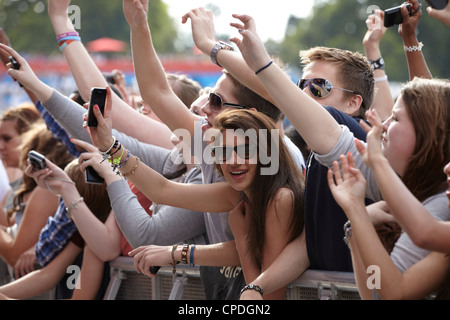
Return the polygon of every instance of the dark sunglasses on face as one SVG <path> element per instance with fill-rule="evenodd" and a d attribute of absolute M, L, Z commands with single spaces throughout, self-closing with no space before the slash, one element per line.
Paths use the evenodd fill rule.
<path fill-rule="evenodd" d="M 310 91 L 315 97 L 320 98 L 325 98 L 331 93 L 332 89 L 337 89 L 353 93 L 358 94 L 357 92 L 351 90 L 340 88 L 333 86 L 331 82 L 325 79 L 321 78 L 314 78 L 310 79 L 300 79 L 297 84 L 297 85 L 302 91 L 307 86 L 308 86 Z"/>
<path fill-rule="evenodd" d="M 210 93 L 209 96 L 208 101 L 210 105 L 211 109 L 213 109 L 215 111 L 219 111 L 223 108 L 221 107 L 230 107 L 238 109 L 246 109 L 249 107 L 242 106 L 238 104 L 228 103 L 223 102 L 223 101 L 222 97 L 214 93 Z"/>
<path fill-rule="evenodd" d="M 242 159 L 249 159 L 255 156 L 257 149 L 256 145 L 250 144 L 242 144 L 234 147 L 230 146 L 212 146 L 212 156 L 216 158 L 220 163 L 224 162 L 230 159 L 233 151 Z"/>

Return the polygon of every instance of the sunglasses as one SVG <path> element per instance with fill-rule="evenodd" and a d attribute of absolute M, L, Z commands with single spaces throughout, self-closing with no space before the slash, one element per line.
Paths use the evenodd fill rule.
<path fill-rule="evenodd" d="M 210 149 L 212 149 L 212 156 L 214 157 L 221 163 L 225 162 L 230 159 L 233 151 L 237 154 L 239 158 L 244 159 L 249 159 L 255 156 L 257 149 L 256 145 L 250 144 L 242 144 L 234 147 L 230 146 L 214 146 Z"/>
<path fill-rule="evenodd" d="M 214 93 L 210 93 L 209 96 L 208 101 L 210 105 L 211 109 L 213 109 L 215 111 L 219 111 L 223 108 L 221 107 L 230 107 L 238 109 L 248 109 L 248 107 L 239 105 L 240 104 L 227 103 L 223 102 L 223 101 L 222 97 Z"/>
<path fill-rule="evenodd" d="M 332 89 L 337 89 L 357 94 L 360 94 L 356 92 L 351 90 L 340 88 L 333 86 L 331 82 L 325 79 L 321 78 L 314 78 L 310 79 L 300 79 L 297 84 L 297 85 L 302 91 L 307 86 L 308 86 L 310 91 L 315 97 L 320 98 L 325 98 L 331 93 Z"/>

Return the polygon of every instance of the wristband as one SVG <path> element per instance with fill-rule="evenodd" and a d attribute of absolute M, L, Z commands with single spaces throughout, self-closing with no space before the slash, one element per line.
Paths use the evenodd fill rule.
<path fill-rule="evenodd" d="M 74 32 L 70 32 L 64 33 L 57 35 L 57 40 L 59 41 L 66 37 L 71 36 L 75 36 L 79 37 L 79 33 L 75 31 Z"/>
<path fill-rule="evenodd" d="M 244 294 L 242 293 L 248 290 L 253 290 L 259 292 L 263 297 L 263 291 L 261 287 L 257 285 L 252 284 L 248 284 L 250 285 L 247 285 L 241 290 L 240 295 Z"/>
<path fill-rule="evenodd" d="M 259 75 L 258 74 L 272 65 L 274 61 L 273 60 L 268 63 L 268 64 L 257 71 L 256 70 L 255 75 Z"/>
<path fill-rule="evenodd" d="M 350 238 L 352 234 L 352 230 L 350 222 L 350 220 L 348 220 L 344 225 L 343 227 L 344 231 L 344 237 L 343 239 L 347 246 L 349 246 L 349 238 Z"/>
<path fill-rule="evenodd" d="M 418 52 L 422 51 L 423 46 L 424 46 L 422 42 L 418 42 L 420 43 L 416 46 L 404 46 L 405 53 L 406 52 Z"/>
<path fill-rule="evenodd" d="M 187 259 L 187 253 L 189 249 L 189 244 L 185 244 L 183 247 L 181 254 L 181 262 L 184 264 L 188 264 Z"/>
<path fill-rule="evenodd" d="M 378 60 L 369 60 L 369 62 L 371 66 L 372 70 L 378 70 L 376 69 L 384 70 L 385 66 L 384 60 L 381 56 Z"/>

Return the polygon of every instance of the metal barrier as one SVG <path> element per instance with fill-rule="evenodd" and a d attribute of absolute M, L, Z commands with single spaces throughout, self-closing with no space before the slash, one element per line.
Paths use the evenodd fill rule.
<path fill-rule="evenodd" d="M 106 293 L 103 299 L 110 300 L 204 300 L 205 298 L 198 267 L 193 268 L 186 265 L 178 265 L 176 269 L 176 277 L 173 276 L 171 267 L 162 267 L 155 278 L 150 278 L 146 275 L 138 274 L 133 267 L 133 259 L 129 257 L 120 257 L 110 262 L 111 270 L 111 280 Z M 360 298 L 355 281 L 353 273 L 345 272 L 322 271 L 314 270 L 306 270 L 299 278 L 292 282 L 287 287 L 287 292 L 286 296 L 287 300 L 359 300 Z"/>
<path fill-rule="evenodd" d="M 287 290 L 287 300 L 294 300 L 359 300 L 360 298 L 353 273 L 347 272 L 322 271 L 318 270 L 307 270 L 298 278 L 288 285 Z"/>
<path fill-rule="evenodd" d="M 133 266 L 133 259 L 129 257 L 119 257 L 110 262 L 111 270 L 111 280 L 104 297 L 105 300 L 204 300 L 205 298 L 198 267 L 191 267 L 183 265 L 178 265 L 176 269 L 176 274 L 174 277 L 171 267 L 162 267 L 158 272 L 156 278 L 149 278 L 148 276 L 137 273 Z"/>

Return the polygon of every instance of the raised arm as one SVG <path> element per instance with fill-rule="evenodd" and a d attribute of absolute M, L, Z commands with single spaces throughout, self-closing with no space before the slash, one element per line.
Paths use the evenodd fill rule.
<path fill-rule="evenodd" d="M 272 97 L 267 92 L 263 85 L 254 74 L 254 72 L 250 69 L 240 53 L 238 52 L 227 50 L 218 50 L 216 57 L 218 64 L 228 71 L 232 76 L 245 86 L 249 88 L 260 96 L 273 103 Z M 197 48 L 201 50 L 205 55 L 209 57 L 214 46 L 217 42 L 215 35 L 215 30 L 212 13 L 210 11 L 203 8 L 197 8 L 186 13 L 182 18 L 182 23 L 186 23 L 190 18 L 191 22 L 192 34 L 194 42 Z"/>
<path fill-rule="evenodd" d="M 384 61 L 380 49 L 380 42 L 387 29 L 383 26 L 384 12 L 380 10 L 376 10 L 373 14 L 369 16 L 366 22 L 368 29 L 364 37 L 363 42 L 366 56 L 374 69 L 375 83 L 376 91 L 374 99 L 370 109 L 376 109 L 380 116 L 384 120 L 390 117 L 394 103 L 394 100 L 392 96 L 387 75 L 384 69 Z"/>
<path fill-rule="evenodd" d="M 115 107 L 113 117 L 118 120 L 114 125 L 116 129 L 141 140 L 142 141 L 167 148 L 171 148 L 170 138 L 171 132 L 164 124 L 144 116 L 132 108 L 128 104 L 113 93 L 112 100 Z M 85 101 L 89 101 L 90 91 L 92 87 L 105 87 L 108 85 L 103 75 L 94 62 L 81 41 L 73 41 L 63 49 L 63 53 L 82 97 Z M 56 35 L 74 32 L 76 31 L 68 16 L 67 9 L 71 0 L 49 0 L 48 5 L 49 16 Z"/>
<path fill-rule="evenodd" d="M 378 274 L 379 283 L 375 288 L 382 299 L 423 299 L 439 287 L 446 278 L 449 260 L 448 254 L 432 253 L 420 261 L 403 273 L 397 267 L 380 241 L 367 212 L 364 201 L 365 189 L 365 180 L 360 171 L 354 168 L 352 155 L 346 156 L 341 155 L 341 167 L 336 160 L 328 174 L 328 180 L 330 188 L 336 200 L 345 212 L 351 224 L 346 226 L 345 236 L 353 253 L 355 247 L 359 257 L 353 257 L 353 263 L 359 259 L 365 270 L 375 265 L 375 270 Z M 362 279 L 358 283 L 361 292 L 366 292 L 368 283 Z"/>
<path fill-rule="evenodd" d="M 276 106 L 282 111 L 291 122 L 314 152 L 321 154 L 326 154 L 330 152 L 338 141 L 342 133 L 342 129 L 330 114 L 319 104 L 298 88 L 275 63 L 271 63 L 271 59 L 267 53 L 261 40 L 256 33 L 256 27 L 253 18 L 247 15 L 233 15 L 233 17 L 241 20 L 243 24 L 237 23 L 232 23 L 232 26 L 236 27 L 242 35 L 243 39 L 234 38 L 230 39 L 237 44 L 244 58 L 248 65 L 257 75 L 274 101 Z"/>
<path fill-rule="evenodd" d="M 412 16 L 410 17 L 407 9 L 404 5 L 401 9 L 403 18 L 403 22 L 399 27 L 398 31 L 402 39 L 407 60 L 410 79 L 412 81 L 415 77 L 419 77 L 431 79 L 432 75 L 428 67 L 422 52 L 422 48 L 423 44 L 417 39 L 417 28 L 422 14 L 418 0 L 411 0 L 410 2 L 412 5 L 411 12 L 418 11 Z"/>
<path fill-rule="evenodd" d="M 433 251 L 446 252 L 450 252 L 450 223 L 436 220 L 424 206 L 408 189 L 390 165 L 388 161 L 382 153 L 380 138 L 381 140 L 382 124 L 380 118 L 374 113 L 368 112 L 368 118 L 372 125 L 371 129 L 367 136 L 367 149 L 361 142 L 356 142 L 357 149 L 363 157 L 365 163 L 374 171 L 376 179 L 382 194 L 392 213 L 400 225 L 406 232 L 417 246 Z"/>
<path fill-rule="evenodd" d="M 194 122 L 199 119 L 198 117 L 188 111 L 185 105 L 176 95 L 172 90 L 167 80 L 165 72 L 153 46 L 151 34 L 148 23 L 148 0 L 123 0 L 124 13 L 131 30 L 131 39 L 134 68 L 141 95 L 143 99 L 152 109 L 155 113 L 172 131 L 183 128 L 194 134 Z"/>
<path fill-rule="evenodd" d="M 440 21 L 449 27 L 450 27 L 450 2 L 448 2 L 445 8 L 440 10 L 432 8 L 433 7 L 427 7 L 427 11 L 430 17 L 434 18 Z"/>

